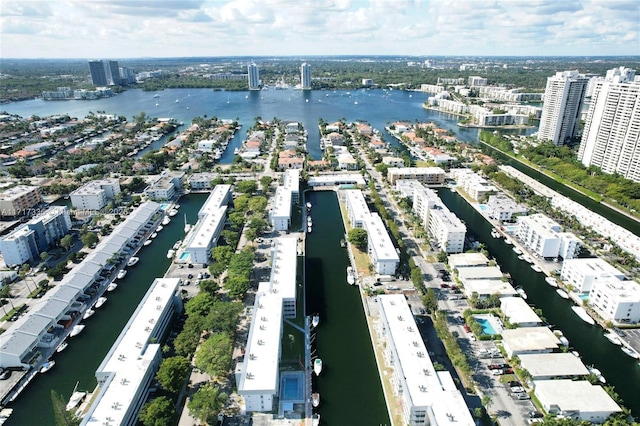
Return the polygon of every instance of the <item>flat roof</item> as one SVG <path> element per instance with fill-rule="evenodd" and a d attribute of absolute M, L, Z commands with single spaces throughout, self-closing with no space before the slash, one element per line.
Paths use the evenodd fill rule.
<path fill-rule="evenodd" d="M 363 194 L 361 190 L 344 190 L 346 201 L 347 206 L 350 212 L 350 216 L 352 216 L 355 221 L 364 221 L 364 219 L 370 215 L 370 212 Z M 354 226 L 356 225 L 352 224 Z"/>
<path fill-rule="evenodd" d="M 277 294 L 271 293 L 268 281 L 259 284 L 255 300 L 252 321 L 250 327 L 240 381 L 237 385 L 239 393 L 262 393 L 275 394 L 278 387 L 279 360 L 283 307 L 282 298 Z"/>
<path fill-rule="evenodd" d="M 284 171 L 283 180 L 283 186 L 289 190 L 293 193 L 299 193 L 300 177 L 300 169 L 288 169 Z"/>
<path fill-rule="evenodd" d="M 565 271 L 570 269 L 575 270 L 582 276 L 589 276 L 602 277 L 607 276 L 624 277 L 624 273 L 613 266 L 600 257 L 593 258 L 581 258 L 567 259 L 563 261 L 562 270 Z"/>
<path fill-rule="evenodd" d="M 474 292 L 480 295 L 491 295 L 497 293 L 504 297 L 517 296 L 517 291 L 507 282 L 496 279 L 480 279 L 476 280 L 470 280 L 464 283 L 464 291 L 470 297 Z"/>
<path fill-rule="evenodd" d="M 467 281 L 493 279 L 499 280 L 502 279 L 504 275 L 498 267 L 494 266 L 477 266 L 479 267 L 467 268 L 463 268 L 458 270 L 458 276 L 461 281 L 466 285 Z"/>
<path fill-rule="evenodd" d="M 312 187 L 320 185 L 327 185 L 331 184 L 335 185 L 344 184 L 348 184 L 365 185 L 366 183 L 364 179 L 361 174 L 357 173 L 346 173 L 342 174 L 329 174 L 317 176 L 310 176 L 308 180 L 308 185 Z"/>
<path fill-rule="evenodd" d="M 505 297 L 500 300 L 501 305 L 500 307 L 502 311 L 509 320 L 511 324 L 533 323 L 542 324 L 542 320 L 528 304 L 526 301 L 519 297 Z"/>
<path fill-rule="evenodd" d="M 452 269 L 457 268 L 466 267 L 489 266 L 489 259 L 483 254 L 478 252 L 476 253 L 466 253 L 450 254 L 448 258 L 448 262 Z"/>
<path fill-rule="evenodd" d="M 290 237 L 282 237 L 274 239 L 274 246 L 272 252 L 272 264 L 270 284 L 270 292 L 280 295 L 283 299 L 296 299 L 296 285 L 297 263 L 297 237 L 294 236 Z"/>
<path fill-rule="evenodd" d="M 558 338 L 548 327 L 526 327 L 522 328 L 508 329 L 503 330 L 502 334 L 503 342 L 509 346 L 513 353 L 517 354 L 523 351 L 539 351 L 556 349 L 560 343 Z"/>
<path fill-rule="evenodd" d="M 617 412 L 622 411 L 620 407 L 607 393 L 601 386 L 595 385 L 591 385 L 587 380 L 577 381 L 565 379 L 561 380 L 534 380 L 535 394 L 543 405 L 547 407 L 552 406 L 557 406 L 561 412 L 576 411 L 581 413 L 598 412 Z"/>
<path fill-rule="evenodd" d="M 528 371 L 533 379 L 540 377 L 558 377 L 585 376 L 589 374 L 589 371 L 579 358 L 570 353 L 543 353 L 541 354 L 522 354 L 518 355 L 522 367 Z"/>
<path fill-rule="evenodd" d="M 193 231 L 189 235 L 189 240 L 186 245 L 187 249 L 191 248 L 195 249 L 200 248 L 207 248 L 211 243 L 220 225 L 220 223 L 226 219 L 226 215 L 227 205 L 216 208 L 218 209 L 209 211 L 204 217 L 200 217 Z"/>
<path fill-rule="evenodd" d="M 226 203 L 227 198 L 231 192 L 231 185 L 225 184 L 221 184 L 215 186 L 211 191 L 207 199 L 203 205 L 200 209 L 198 213 L 199 219 L 202 215 L 210 213 L 214 211 Z"/>
<path fill-rule="evenodd" d="M 372 213 L 364 220 L 364 226 L 367 231 L 369 240 L 368 249 L 375 252 L 375 259 L 378 261 L 399 261 L 399 257 L 396 251 L 396 249 L 388 233 L 380 216 L 376 213 Z"/>
<path fill-rule="evenodd" d="M 273 201 L 273 208 L 271 216 L 274 217 L 287 217 L 287 218 L 291 216 L 291 191 L 283 186 L 278 186 L 276 190 L 275 195 L 272 199 Z"/>
<path fill-rule="evenodd" d="M 399 294 L 379 295 L 378 297 L 383 321 L 385 322 L 389 344 L 394 349 L 398 357 L 394 368 L 401 370 L 394 375 L 405 377 L 406 386 L 403 397 L 409 401 L 407 405 L 415 407 L 430 407 L 438 421 L 438 425 L 453 423 L 452 417 L 457 425 L 475 425 L 462 396 L 455 386 L 448 372 L 436 372 L 426 347 L 404 295 Z"/>

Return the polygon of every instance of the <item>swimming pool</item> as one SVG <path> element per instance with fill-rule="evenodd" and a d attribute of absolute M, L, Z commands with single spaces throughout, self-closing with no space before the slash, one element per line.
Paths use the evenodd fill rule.
<path fill-rule="evenodd" d="M 190 252 L 182 252 L 178 260 L 182 262 L 185 262 L 189 260 L 190 258 Z"/>
<path fill-rule="evenodd" d="M 500 334 L 503 328 L 501 323 L 499 319 L 492 315 L 474 315 L 474 319 L 481 325 L 483 333 L 487 335 L 493 335 Z"/>
<path fill-rule="evenodd" d="M 295 402 L 304 401 L 304 390 L 302 385 L 304 380 L 304 378 L 301 374 L 294 373 L 283 375 L 281 379 L 280 400 L 282 401 Z"/>
<path fill-rule="evenodd" d="M 484 212 L 487 210 L 487 205 L 485 204 L 479 204 L 479 209 Z"/>
<path fill-rule="evenodd" d="M 163 211 L 168 209 L 169 205 L 170 204 L 164 203 L 163 202 L 160 206 L 161 210 L 163 210 Z"/>

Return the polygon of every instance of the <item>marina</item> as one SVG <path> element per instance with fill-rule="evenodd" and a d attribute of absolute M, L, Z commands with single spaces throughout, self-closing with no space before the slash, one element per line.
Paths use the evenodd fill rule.
<path fill-rule="evenodd" d="M 129 267 L 135 266 L 139 261 L 140 259 L 139 257 L 133 256 L 128 260 L 127 265 Z"/>
<path fill-rule="evenodd" d="M 564 299 L 568 300 L 569 299 L 569 295 L 568 294 L 565 290 L 558 288 L 556 291 L 557 294 Z"/>
<path fill-rule="evenodd" d="M 583 307 L 579 306 L 572 306 L 571 308 L 578 316 L 581 319 L 585 322 L 590 325 L 595 325 L 595 321 L 586 311 Z"/>

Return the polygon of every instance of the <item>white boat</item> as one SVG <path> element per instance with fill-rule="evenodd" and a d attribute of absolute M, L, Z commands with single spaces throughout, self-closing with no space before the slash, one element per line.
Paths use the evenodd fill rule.
<path fill-rule="evenodd" d="M 169 259 L 173 258 L 175 254 L 175 250 L 171 249 L 169 249 L 167 253 L 167 258 Z"/>
<path fill-rule="evenodd" d="M 319 376 L 320 372 L 321 373 L 323 366 L 322 360 L 320 358 L 316 358 L 314 361 L 313 366 L 313 370 L 316 375 Z"/>
<path fill-rule="evenodd" d="M 520 287 L 518 287 L 517 289 L 516 287 L 516 292 L 519 294 L 522 299 L 526 300 L 528 297 L 524 289 Z"/>
<path fill-rule="evenodd" d="M 622 341 L 619 336 L 615 333 L 611 331 L 607 331 L 604 333 L 604 337 L 605 337 L 612 343 L 620 346 L 622 345 Z"/>
<path fill-rule="evenodd" d="M 85 327 L 85 325 L 81 324 L 79 324 L 74 326 L 70 334 L 70 337 L 74 337 L 81 333 Z"/>
<path fill-rule="evenodd" d="M 312 318 L 311 326 L 315 328 L 319 325 L 319 315 L 315 315 Z"/>
<path fill-rule="evenodd" d="M 621 350 L 626 354 L 631 357 L 636 359 L 640 359 L 640 355 L 634 350 L 633 349 L 626 346 L 621 346 Z"/>
<path fill-rule="evenodd" d="M 314 408 L 319 406 L 320 402 L 320 395 L 318 392 L 314 392 L 313 394 L 312 392 L 312 405 Z"/>
<path fill-rule="evenodd" d="M 522 250 L 515 246 L 512 249 L 515 253 L 520 255 L 521 253 L 522 255 Z"/>
<path fill-rule="evenodd" d="M 501 237 L 500 233 L 496 232 L 498 231 L 492 230 L 491 232 L 491 236 L 494 238 L 499 238 Z"/>
<path fill-rule="evenodd" d="M 56 348 L 56 352 L 61 352 L 65 349 L 67 348 L 68 344 L 66 341 L 64 341 Z"/>
<path fill-rule="evenodd" d="M 316 413 L 315 412 L 312 416 L 312 426 L 319 426 L 320 422 L 320 415 Z"/>
<path fill-rule="evenodd" d="M 591 325 L 595 325 L 595 320 L 590 316 L 589 315 L 583 307 L 579 306 L 572 306 L 571 308 L 582 320 Z"/>
<path fill-rule="evenodd" d="M 569 342 L 567 338 L 564 336 L 562 331 L 558 330 L 554 330 L 553 332 L 563 346 L 567 347 L 569 346 Z"/>
<path fill-rule="evenodd" d="M 155 239 L 157 236 L 157 232 L 153 232 L 150 236 L 151 239 Z"/>
<path fill-rule="evenodd" d="M 86 310 L 83 316 L 83 320 L 84 318 L 85 320 L 89 318 L 95 314 L 95 310 L 94 310 L 90 308 Z"/>
<path fill-rule="evenodd" d="M 553 287 L 558 287 L 558 285 L 556 279 L 552 277 L 546 277 L 545 280 L 547 284 Z"/>
<path fill-rule="evenodd" d="M 168 213 L 168 216 L 171 217 L 173 217 L 177 215 L 178 214 L 178 210 L 174 208 L 175 209 L 171 209 Z"/>
<path fill-rule="evenodd" d="M 187 223 L 186 213 L 184 216 L 184 223 L 185 221 L 184 230 L 185 234 L 189 232 L 191 228 L 191 225 Z"/>
<path fill-rule="evenodd" d="M 159 94 L 155 94 L 154 93 L 153 98 L 158 98 L 161 96 Z"/>
<path fill-rule="evenodd" d="M 307 216 L 307 223 L 310 227 L 312 224 L 312 220 L 311 216 Z"/>
<path fill-rule="evenodd" d="M 312 204 L 310 202 L 306 202 L 306 207 L 308 211 L 310 211 L 312 207 Z"/>
<path fill-rule="evenodd" d="M 559 288 L 556 291 L 559 296 L 565 299 L 569 299 L 569 295 L 563 290 Z"/>
<path fill-rule="evenodd" d="M 606 384 L 606 380 L 600 371 L 600 370 L 592 366 L 588 367 L 587 368 L 590 374 L 592 374 L 597 378 L 600 383 L 605 384 Z"/>
<path fill-rule="evenodd" d="M 160 232 L 164 229 L 163 225 L 159 225 L 156 229 L 156 233 Z"/>
<path fill-rule="evenodd" d="M 165 216 L 162 221 L 161 223 L 165 226 L 169 224 L 171 220 L 172 219 L 168 216 Z"/>
<path fill-rule="evenodd" d="M 0 410 L 0 425 L 4 424 L 10 417 L 13 412 L 13 408 L 3 408 L 1 409 Z"/>
<path fill-rule="evenodd" d="M 119 271 L 117 275 L 117 279 L 122 279 L 126 276 L 127 272 L 127 271 L 123 269 Z"/>
<path fill-rule="evenodd" d="M 175 103 L 179 103 L 179 99 L 177 99 L 176 98 Z"/>
<path fill-rule="evenodd" d="M 143 246 L 147 246 L 151 244 L 152 242 L 152 240 L 150 239 L 146 240 L 145 239 L 145 243 L 144 241 Z"/>
<path fill-rule="evenodd" d="M 530 257 L 526 255 L 524 255 L 524 259 L 522 259 L 529 263 L 533 263 L 533 259 Z"/>
<path fill-rule="evenodd" d="M 235 148 L 234 151 L 234 155 L 240 154 L 239 153 L 239 148 Z"/>
<path fill-rule="evenodd" d="M 177 250 L 179 249 L 181 244 L 182 244 L 182 240 L 179 240 L 175 242 L 172 248 L 174 249 L 172 250 Z"/>
<path fill-rule="evenodd" d="M 307 227 L 307 232 L 310 233 L 312 232 L 312 227 L 310 226 Z"/>
<path fill-rule="evenodd" d="M 507 238 L 505 238 L 505 243 L 509 245 L 512 245 L 513 243 L 512 241 Z"/>
<path fill-rule="evenodd" d="M 348 266 L 347 269 L 347 280 L 348 284 L 353 285 L 355 284 L 356 280 L 355 273 L 354 269 L 350 266 Z"/>
<path fill-rule="evenodd" d="M 50 360 L 46 362 L 45 362 L 40 369 L 40 373 L 45 373 L 51 369 L 55 364 L 55 362 L 54 360 Z"/>
<path fill-rule="evenodd" d="M 530 267 L 536 272 L 541 273 L 542 271 L 542 270 L 538 265 L 532 264 Z"/>
<path fill-rule="evenodd" d="M 83 401 L 87 394 L 87 392 L 85 391 L 80 391 L 74 390 L 66 406 L 66 411 L 70 411 L 74 409 Z"/>
<path fill-rule="evenodd" d="M 128 260 L 127 265 L 129 267 L 131 267 L 137 264 L 139 261 L 140 260 L 139 257 L 134 257 L 136 256 L 132 257 Z"/>
<path fill-rule="evenodd" d="M 96 302 L 94 306 L 96 309 L 99 308 L 104 305 L 104 304 L 107 300 L 107 298 L 105 297 L 99 297 Z"/>
<path fill-rule="evenodd" d="M 107 287 L 106 291 L 110 292 L 116 289 L 118 285 L 114 282 L 111 282 Z"/>
<path fill-rule="evenodd" d="M 520 260 L 524 260 L 524 255 L 519 255 L 517 258 Z"/>

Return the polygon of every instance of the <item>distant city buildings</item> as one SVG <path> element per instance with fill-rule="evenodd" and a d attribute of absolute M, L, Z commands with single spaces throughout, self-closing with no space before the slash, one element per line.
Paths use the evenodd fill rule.
<path fill-rule="evenodd" d="M 312 86 L 311 79 L 311 68 L 309 64 L 305 63 L 303 63 L 300 70 L 301 76 L 301 86 L 302 90 L 311 90 Z"/>
<path fill-rule="evenodd" d="M 539 140 L 550 140 L 556 145 L 561 145 L 576 135 L 580 119 L 581 105 L 590 79 L 576 71 L 557 72 L 556 75 L 548 78 L 544 96 L 544 101 L 538 136 Z"/>
<path fill-rule="evenodd" d="M 640 77 L 635 77 L 635 71 L 628 68 L 620 67 L 608 71 L 605 78 L 596 79 L 578 155 L 578 159 L 587 167 L 593 165 L 598 167 L 605 173 L 617 173 L 626 178 L 640 182 L 640 165 L 638 161 L 640 145 Z"/>
<path fill-rule="evenodd" d="M 248 72 L 248 78 L 249 90 L 260 90 L 261 83 L 260 85 L 259 71 L 258 66 L 254 63 L 252 63 L 247 66 Z"/>

